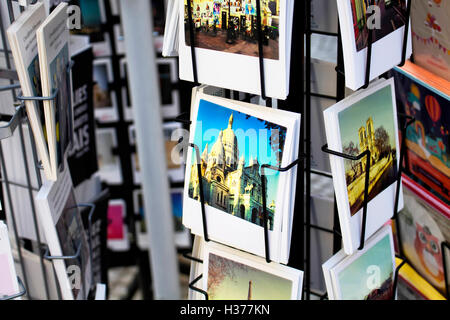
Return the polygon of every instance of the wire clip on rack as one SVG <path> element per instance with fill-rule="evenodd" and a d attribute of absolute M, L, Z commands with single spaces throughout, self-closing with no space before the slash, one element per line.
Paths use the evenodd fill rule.
<path fill-rule="evenodd" d="M 27 291 L 20 277 L 17 277 L 18 283 L 21 289 L 20 290 L 18 293 L 11 295 L 0 297 L 0 301 L 11 300 L 16 299 L 23 296 L 27 293 Z"/>
<path fill-rule="evenodd" d="M 286 167 L 282 168 L 273 166 L 272 165 L 264 164 L 261 167 L 261 175 L 262 195 L 263 217 L 264 230 L 264 234 L 266 262 L 269 263 L 271 262 L 270 256 L 269 241 L 269 231 L 268 224 L 269 220 L 267 212 L 266 186 L 265 170 L 268 169 L 274 170 L 280 172 L 284 172 L 288 171 L 301 162 L 305 157 L 303 154 L 301 157 L 290 164 Z"/>

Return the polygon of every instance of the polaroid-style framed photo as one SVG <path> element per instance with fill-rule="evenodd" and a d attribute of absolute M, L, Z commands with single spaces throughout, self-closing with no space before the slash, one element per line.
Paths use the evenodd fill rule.
<path fill-rule="evenodd" d="M 180 110 L 179 91 L 172 86 L 178 81 L 177 70 L 177 61 L 173 58 L 157 58 L 156 61 L 158 70 L 160 85 L 161 109 L 163 118 L 167 119 L 179 116 Z M 124 108 L 124 115 L 126 120 L 133 120 L 133 109 L 128 83 L 122 87 L 122 100 Z M 120 60 L 121 75 L 122 79 L 127 79 L 127 70 L 126 57 Z"/>
<path fill-rule="evenodd" d="M 405 175 L 403 175 L 404 194 L 405 204 L 403 209 L 398 215 L 400 230 L 400 234 L 403 253 L 409 262 L 420 275 L 440 292 L 445 294 L 445 279 L 450 277 L 450 274 L 445 275 L 444 262 L 445 258 L 448 264 L 450 260 L 450 253 L 447 249 L 446 254 L 442 253 L 441 243 L 446 241 L 450 243 L 450 208 L 446 205 L 430 192 Z"/>
<path fill-rule="evenodd" d="M 130 243 L 128 237 L 128 228 L 125 222 L 126 216 L 126 204 L 124 200 L 120 199 L 112 199 L 114 200 L 109 200 L 108 205 L 107 217 L 108 221 L 107 232 L 107 247 L 113 251 L 128 251 L 130 248 Z"/>
<path fill-rule="evenodd" d="M 192 15 L 195 28 L 198 81 L 204 84 L 261 95 L 260 81 L 254 81 L 259 78 L 259 61 L 256 25 L 256 1 L 235 1 L 228 8 L 228 2 L 216 3 L 194 0 L 192 7 Z M 262 25 L 265 34 L 264 41 L 264 55 L 266 95 L 273 98 L 286 99 L 289 89 L 289 76 L 291 40 L 293 13 L 293 1 L 277 0 L 275 1 L 265 1 L 261 3 Z M 179 57 L 180 79 L 189 81 L 193 81 L 193 72 L 187 1 L 179 1 Z M 234 27 L 231 33 L 230 26 Z"/>
<path fill-rule="evenodd" d="M 271 263 L 269 264 L 262 258 L 212 242 L 204 243 L 203 268 L 203 286 L 207 292 L 210 300 L 300 300 L 302 295 L 303 279 L 303 272 L 284 265 Z"/>
<path fill-rule="evenodd" d="M 358 0 L 337 0 L 337 5 L 342 38 L 342 44 L 344 55 L 344 66 L 346 78 L 346 87 L 356 90 L 363 86 L 365 82 L 365 74 L 368 48 L 368 40 L 369 32 L 372 31 L 372 47 L 370 81 L 391 69 L 400 63 L 402 58 L 402 51 L 406 17 L 406 7 L 409 0 L 389 1 L 378 1 L 373 10 L 369 7 L 370 1 Z M 411 37 L 409 33 L 406 54 L 406 60 L 410 57 L 412 50 Z M 372 11 L 377 14 L 369 20 L 369 26 L 366 22 L 368 14 Z M 376 25 L 379 20 L 380 24 Z"/>
<path fill-rule="evenodd" d="M 400 154 L 398 131 L 397 111 L 393 78 L 377 81 L 365 90 L 352 95 L 324 111 L 324 122 L 328 145 L 328 149 L 356 156 L 368 150 L 370 151 L 370 176 L 367 210 L 367 216 L 365 238 L 369 238 L 373 234 L 393 216 Z M 358 161 L 348 160 L 338 156 L 330 155 L 330 163 L 336 195 L 339 217 L 343 238 L 344 251 L 349 255 L 354 253 L 360 244 L 367 157 L 364 157 Z M 400 189 L 398 210 L 403 209 L 403 197 Z"/>
<path fill-rule="evenodd" d="M 327 286 L 327 290 L 330 299 L 337 300 L 388 300 L 392 299 L 394 292 L 393 282 L 396 265 L 393 239 L 391 226 L 387 225 L 382 228 L 367 241 L 363 249 L 351 255 L 346 255 L 343 250 L 329 260 L 334 260 L 333 263 L 327 262 L 323 268 Z"/>
<path fill-rule="evenodd" d="M 115 185 L 116 184 L 121 184 L 123 180 L 122 176 L 120 158 L 113 153 L 114 148 L 117 148 L 117 139 L 116 132 L 114 128 L 96 128 L 96 133 L 97 153 L 99 169 L 98 174 L 102 181 Z"/>
<path fill-rule="evenodd" d="M 93 85 L 94 110 L 95 118 L 100 122 L 105 122 L 105 123 L 117 121 L 118 120 L 117 99 L 114 90 L 109 90 L 109 84 L 113 82 L 113 73 L 111 60 L 108 58 L 94 59 L 93 71 L 94 87 Z"/>
<path fill-rule="evenodd" d="M 262 187 L 260 169 L 262 164 L 285 167 L 294 161 L 297 135 L 301 115 L 272 109 L 262 112 L 260 107 L 234 101 L 206 95 L 199 92 L 194 97 L 192 122 L 189 141 L 198 146 L 201 156 L 201 166 L 205 199 L 206 219 L 208 223 L 208 235 L 213 240 L 261 256 L 265 256 L 262 197 Z M 266 171 L 266 186 L 270 257 L 274 261 L 287 263 L 292 209 L 290 196 L 295 189 L 290 185 L 294 172 L 280 173 L 276 171 Z M 189 147 L 187 157 L 183 214 L 183 223 L 193 234 L 203 235 L 196 153 Z"/>

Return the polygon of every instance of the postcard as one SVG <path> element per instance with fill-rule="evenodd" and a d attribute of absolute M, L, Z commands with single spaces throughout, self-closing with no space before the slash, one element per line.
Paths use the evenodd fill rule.
<path fill-rule="evenodd" d="M 422 277 L 407 263 L 402 266 L 399 272 L 398 282 L 397 287 L 397 300 L 445 300 L 445 297 L 441 294 Z M 402 259 L 396 258 L 397 267 L 402 263 Z"/>
<path fill-rule="evenodd" d="M 107 217 L 108 221 L 107 234 L 107 244 L 108 248 L 114 251 L 126 251 L 130 249 L 130 245 L 128 237 L 128 230 L 127 226 L 125 222 L 126 216 L 126 204 L 124 200 L 120 199 L 116 199 L 112 200 L 109 200 L 108 205 Z"/>
<path fill-rule="evenodd" d="M 192 5 L 192 17 L 194 30 L 198 76 L 198 82 L 206 84 L 256 94 L 261 94 L 260 81 L 255 81 L 260 76 L 258 41 L 256 26 L 257 15 L 256 0 L 231 2 L 230 7 L 227 2 L 193 0 Z M 263 36 L 264 68 L 266 91 L 267 96 L 282 99 L 287 97 L 289 86 L 289 69 L 293 8 L 293 1 L 277 0 L 275 1 L 261 1 L 261 20 Z M 187 6 L 187 0 L 179 1 L 179 34 L 180 79 L 189 81 L 193 81 L 193 68 L 192 64 L 190 30 Z"/>
<path fill-rule="evenodd" d="M 383 81 L 378 81 L 372 85 L 368 89 L 353 95 L 332 106 L 324 111 L 324 118 L 328 147 L 332 150 L 353 156 L 357 156 L 366 151 L 370 151 L 370 160 L 365 156 L 356 161 L 330 154 L 330 163 L 336 195 L 345 252 L 352 255 L 360 244 L 361 229 L 367 161 L 370 161 L 366 231 L 366 239 L 371 235 L 393 216 L 400 152 L 399 146 L 397 112 L 393 79 Z M 403 207 L 402 191 L 400 194 L 398 210 Z"/>
<path fill-rule="evenodd" d="M 113 90 L 109 90 L 109 84 L 113 82 L 113 76 L 112 63 L 109 58 L 94 59 L 93 77 L 94 81 L 93 91 L 94 101 L 94 107 L 95 117 L 101 122 L 113 122 L 118 120 L 117 102 L 115 93 Z"/>
<path fill-rule="evenodd" d="M 399 226 L 402 246 L 404 254 L 413 267 L 432 285 L 442 293 L 445 293 L 445 280 L 444 259 L 450 262 L 450 253 L 448 249 L 446 254 L 442 252 L 441 243 L 446 241 L 450 243 L 450 209 L 427 190 L 416 183 L 410 178 L 403 176 L 405 207 L 399 214 Z M 450 274 L 446 274 L 448 278 Z"/>
<path fill-rule="evenodd" d="M 284 167 L 292 163 L 294 156 L 294 144 L 298 135 L 300 115 L 276 110 L 265 112 L 258 107 L 225 99 L 197 93 L 193 107 L 194 113 L 190 134 L 190 139 L 199 149 L 201 156 L 200 165 L 209 235 L 211 239 L 265 257 L 262 197 L 261 165 L 266 164 Z M 266 208 L 268 215 L 269 243 L 272 260 L 277 261 L 281 259 L 280 247 L 283 241 L 288 241 L 288 237 L 282 237 L 282 223 L 286 223 L 283 232 L 288 232 L 288 225 L 290 209 L 285 197 L 292 189 L 286 189 L 295 172 L 291 171 L 282 173 L 274 170 L 265 170 Z M 195 234 L 203 236 L 197 156 L 190 147 L 187 157 L 183 214 L 183 223 Z"/>
<path fill-rule="evenodd" d="M 52 256 L 68 256 L 73 258 L 64 260 L 60 259 L 52 260 L 61 290 L 62 298 L 67 300 L 78 299 L 86 299 L 92 280 L 91 260 L 87 235 L 85 231 L 77 204 L 69 170 L 66 163 L 60 177 L 57 181 L 45 181 L 36 198 L 37 210 L 40 223 L 44 230 L 45 238 Z M 74 286 L 73 279 L 68 277 L 77 269 L 81 276 L 79 284 Z M 76 254 L 79 249 L 81 254 Z"/>
<path fill-rule="evenodd" d="M 411 63 L 407 63 L 403 68 L 395 68 L 392 72 L 395 82 L 398 110 L 404 114 L 414 117 L 415 122 L 406 129 L 406 143 L 407 149 L 406 153 L 408 170 L 413 176 L 432 189 L 445 204 L 450 205 L 450 159 L 450 142 L 449 138 L 450 122 L 450 114 L 448 110 L 450 106 L 450 82 L 436 76 L 424 69 Z"/>
<path fill-rule="evenodd" d="M 122 177 L 120 160 L 119 156 L 115 155 L 113 151 L 117 146 L 117 137 L 114 128 L 98 128 L 96 132 L 97 154 L 99 170 L 98 173 L 102 181 L 104 181 L 110 184 L 120 184 L 122 181 Z"/>
<path fill-rule="evenodd" d="M 269 264 L 262 258 L 215 243 L 209 242 L 205 243 L 203 265 L 203 286 L 206 290 L 210 300 L 300 300 L 302 295 L 303 277 L 303 271 L 298 270 L 282 265 L 274 263 Z"/>
<path fill-rule="evenodd" d="M 359 251 L 352 255 L 346 257 L 336 265 L 330 269 L 330 273 L 336 295 L 335 300 L 391 300 L 394 294 L 393 284 L 395 268 L 396 268 L 392 231 L 391 226 L 385 226 L 370 238 L 367 242 L 363 250 Z"/>
<path fill-rule="evenodd" d="M 60 3 L 57 7 L 42 23 L 36 31 L 37 45 L 39 56 L 39 61 L 42 91 L 42 96 L 51 96 L 55 90 L 59 90 L 55 99 L 43 101 L 44 108 L 46 133 L 49 150 L 49 154 L 51 169 L 51 180 L 56 180 L 59 173 L 62 169 L 64 158 L 73 141 L 73 116 L 72 109 L 70 105 L 71 97 L 71 78 L 67 71 L 69 60 L 68 44 L 69 40 L 69 33 L 66 27 L 64 29 L 62 21 L 67 21 L 67 3 Z"/>
<path fill-rule="evenodd" d="M 28 34 L 35 35 L 37 29 L 46 18 L 44 4 L 40 3 L 35 5 L 30 5 L 26 11 L 13 23 L 8 27 L 7 32 L 8 39 L 21 87 L 23 96 L 42 96 L 42 91 L 40 67 L 37 45 L 37 39 L 35 36 L 26 41 Z M 48 141 L 45 115 L 44 114 L 43 102 L 33 101 L 26 101 L 25 104 L 27 114 L 33 133 L 37 151 L 43 166 L 45 175 L 49 179 L 53 177 L 52 168 L 50 160 L 50 151 Z M 2 95 L 2 100 L 11 103 L 8 107 L 8 113 L 14 114 L 13 102 Z M 2 56 L 2 65 L 6 66 L 6 59 Z M 5 4 L 4 11 L 8 11 Z M 9 84 L 8 80 L 4 85 Z M 9 92 L 7 96 L 12 96 Z M 6 19 L 8 21 L 7 17 L 1 17 Z"/>
<path fill-rule="evenodd" d="M 411 5 L 412 37 L 414 60 L 416 64 L 449 81 L 450 81 L 450 26 L 449 22 L 450 10 L 450 3 L 447 1 L 413 1 Z"/>
<path fill-rule="evenodd" d="M 370 5 L 372 2 L 364 0 L 337 0 L 337 4 L 341 31 L 342 35 L 342 44 L 344 55 L 344 66 L 346 78 L 346 86 L 353 90 L 357 90 L 365 84 L 365 74 L 368 48 L 369 33 L 372 33 L 372 47 L 370 81 L 389 70 L 401 62 L 405 25 L 407 21 L 406 14 L 406 0 L 390 1 L 392 0 L 378 0 L 375 5 Z M 411 38 L 409 33 L 407 47 L 406 56 L 407 60 L 411 54 Z M 375 15 L 369 17 L 372 12 Z M 388 54 L 385 53 L 388 47 Z"/>

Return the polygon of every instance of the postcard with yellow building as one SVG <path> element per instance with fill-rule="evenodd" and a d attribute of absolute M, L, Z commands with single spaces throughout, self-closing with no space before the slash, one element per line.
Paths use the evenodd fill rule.
<path fill-rule="evenodd" d="M 368 193 L 368 204 L 366 238 L 380 227 L 393 216 L 399 161 L 399 144 L 398 139 L 396 105 L 393 79 L 377 81 L 366 90 L 352 95 L 328 109 L 324 113 L 328 144 L 331 149 L 353 156 L 357 156 L 369 150 L 369 155 L 355 161 L 336 156 L 330 156 L 330 160 L 343 235 L 348 241 L 351 237 L 353 245 L 352 250 L 359 245 L 362 211 L 363 207 L 366 175 L 369 174 Z M 367 161 L 370 161 L 370 172 L 366 169 Z M 403 205 L 402 197 L 400 197 L 399 210 Z"/>
<path fill-rule="evenodd" d="M 285 196 L 290 194 L 291 190 L 287 189 L 294 176 L 294 172 L 282 173 L 267 168 L 262 176 L 261 166 L 265 164 L 276 167 L 284 167 L 294 160 L 294 139 L 297 135 L 296 124 L 299 119 L 299 114 L 276 111 L 264 112 L 258 107 L 230 100 L 199 94 L 197 96 L 195 116 L 192 126 L 190 140 L 199 148 L 200 160 L 192 149 L 188 153 L 186 168 L 185 196 L 183 222 L 195 234 L 203 235 L 200 201 L 200 194 L 202 190 L 207 213 L 207 224 L 209 236 L 246 250 L 264 255 L 264 218 L 263 195 L 266 199 L 267 226 L 272 240 L 273 249 L 270 254 L 279 255 L 281 228 L 283 224 L 283 232 L 289 232 L 289 213 L 291 199 Z M 288 248 L 287 243 L 282 248 Z"/>

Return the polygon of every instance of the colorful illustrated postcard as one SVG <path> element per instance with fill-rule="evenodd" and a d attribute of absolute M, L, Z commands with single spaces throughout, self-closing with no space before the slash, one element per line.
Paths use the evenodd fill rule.
<path fill-rule="evenodd" d="M 445 276 L 444 263 L 443 258 L 450 262 L 450 250 L 446 250 L 446 255 L 442 250 L 441 243 L 446 241 L 450 242 L 450 208 L 438 200 L 432 194 L 409 178 L 404 176 L 403 179 L 404 189 L 405 207 L 399 214 L 399 225 L 401 241 L 403 252 L 413 267 L 432 285 L 442 293 L 445 293 Z M 450 277 L 449 273 L 446 277 Z"/>
<path fill-rule="evenodd" d="M 426 77 L 426 83 L 424 77 L 417 78 L 407 70 L 396 68 L 392 72 L 395 80 L 397 101 L 399 111 L 413 117 L 416 121 L 407 128 L 406 134 L 407 158 L 407 168 L 411 174 L 433 190 L 438 197 L 448 205 L 450 204 L 450 142 L 449 138 L 450 122 L 450 96 L 433 85 L 433 79 Z M 408 70 L 416 69 L 421 75 L 421 70 L 410 63 Z"/>
<path fill-rule="evenodd" d="M 412 34 L 414 62 L 422 67 L 447 80 L 450 81 L 450 7 L 449 1 L 435 0 L 427 1 L 413 1 L 411 9 Z"/>
<path fill-rule="evenodd" d="M 274 170 L 266 170 L 264 191 L 260 167 L 265 164 L 277 167 L 285 167 L 293 161 L 293 134 L 299 115 L 290 113 L 289 118 L 285 112 L 261 112 L 259 108 L 241 105 L 237 105 L 234 101 L 210 96 L 199 93 L 193 106 L 195 110 L 190 139 L 199 149 L 201 159 L 198 164 L 196 152 L 189 148 L 187 160 L 185 184 L 185 201 L 183 223 L 195 234 L 203 235 L 201 215 L 199 169 L 202 177 L 203 192 L 210 236 L 216 240 L 260 255 L 264 255 L 263 226 L 263 191 L 266 195 L 266 211 L 268 215 L 268 227 L 271 239 L 272 253 L 276 260 L 279 252 L 281 225 L 290 219 L 283 220 L 284 214 L 288 213 L 288 204 L 282 200 L 286 192 L 287 182 L 293 172 L 281 173 Z M 283 231 L 287 232 L 287 225 Z"/>
<path fill-rule="evenodd" d="M 297 300 L 301 299 L 303 276 L 303 272 L 283 265 L 273 263 L 269 264 L 263 259 L 234 249 L 213 243 L 206 243 L 204 248 L 203 269 L 204 284 L 210 300 Z"/>
<path fill-rule="evenodd" d="M 330 162 L 338 204 L 341 226 L 344 238 L 344 247 L 347 254 L 352 254 L 359 245 L 362 212 L 364 199 L 365 181 L 367 170 L 367 161 L 370 161 L 370 166 L 368 190 L 368 206 L 366 238 L 372 234 L 393 216 L 395 192 L 399 161 L 399 143 L 397 125 L 397 113 L 393 80 L 380 81 L 361 93 L 353 95 L 324 111 L 324 117 L 328 144 L 330 149 L 353 156 L 357 156 L 370 150 L 370 159 L 365 156 L 358 160 L 349 160 L 342 157 L 330 155 Z M 399 208 L 402 208 L 402 202 L 400 198 Z"/>

